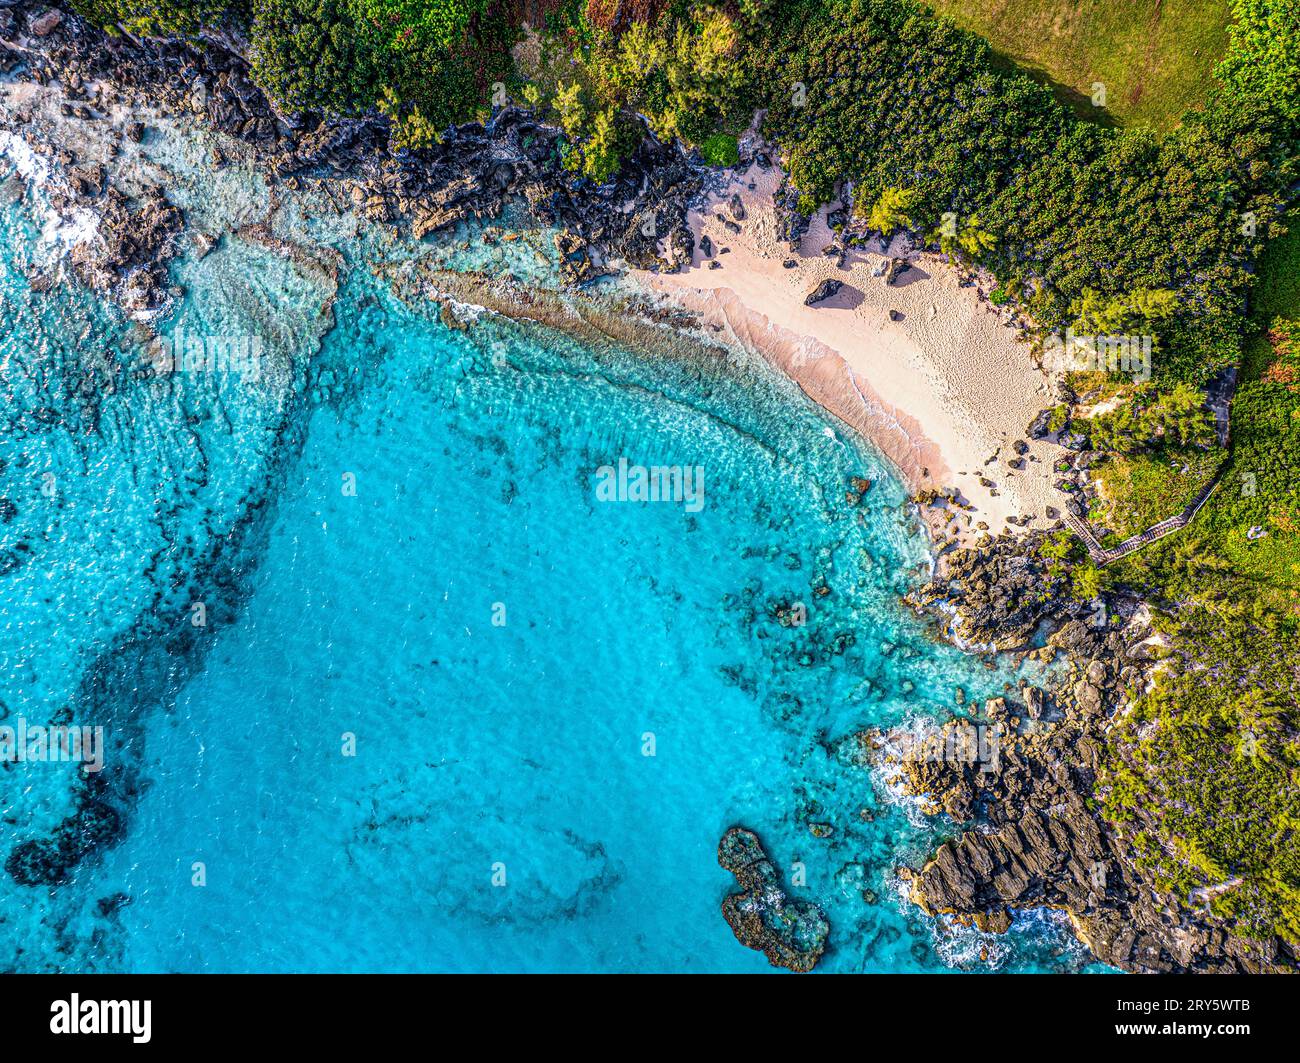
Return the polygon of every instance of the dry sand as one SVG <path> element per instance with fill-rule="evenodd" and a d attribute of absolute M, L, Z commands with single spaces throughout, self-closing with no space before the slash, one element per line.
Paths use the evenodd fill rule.
<path fill-rule="evenodd" d="M 843 268 L 820 252 L 834 239 L 822 208 L 795 253 L 778 237 L 773 200 L 780 172 L 753 168 L 713 194 L 690 218 L 697 244 L 690 268 L 674 274 L 632 271 L 634 283 L 696 313 L 705 326 L 762 355 L 794 378 L 808 395 L 869 438 L 894 463 L 912 490 L 956 488 L 968 510 L 926 511 L 933 531 L 968 542 L 982 534 L 981 522 L 994 534 L 1022 529 L 1007 523 L 1007 517 L 1029 517 L 1029 528 L 1049 527 L 1048 507 L 1061 508 L 1065 497 L 1053 489 L 1053 464 L 1063 451 L 1056 444 L 1028 439 L 1025 429 L 1038 412 L 1056 401 L 1053 378 L 1032 363 L 1029 350 L 998 308 L 982 299 L 976 286 L 960 286 L 958 272 L 939 255 L 907 254 L 913 267 L 889 287 L 878 273 L 903 246 L 850 252 Z M 716 215 L 731 219 L 727 204 L 732 192 L 739 192 L 746 211 L 739 236 L 727 230 Z M 826 278 L 840 279 L 844 285 L 835 296 L 810 309 L 803 298 Z M 722 268 L 711 269 L 698 247 L 701 234 L 708 234 Z M 1022 471 L 1009 468 L 1017 439 L 1029 443 Z"/>

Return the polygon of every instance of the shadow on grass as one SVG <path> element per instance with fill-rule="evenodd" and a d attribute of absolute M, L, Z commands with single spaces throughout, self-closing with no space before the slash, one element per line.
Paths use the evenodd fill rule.
<path fill-rule="evenodd" d="M 1089 95 L 1075 88 L 1055 80 L 1047 71 L 1026 61 L 1017 61 L 990 45 L 989 54 L 991 65 L 1001 73 L 1011 75 L 1022 74 L 1050 91 L 1057 100 L 1080 118 L 1106 128 L 1119 128 L 1123 125 L 1108 108 L 1094 105 Z"/>

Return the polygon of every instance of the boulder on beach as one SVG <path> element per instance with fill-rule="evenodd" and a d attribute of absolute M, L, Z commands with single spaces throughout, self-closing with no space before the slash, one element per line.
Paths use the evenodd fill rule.
<path fill-rule="evenodd" d="M 906 258 L 896 257 L 890 260 L 888 268 L 885 274 L 884 283 L 888 286 L 892 286 L 901 275 L 911 269 L 911 265 Z"/>
<path fill-rule="evenodd" d="M 1053 410 L 1045 409 L 1038 413 L 1026 429 L 1026 433 L 1030 438 L 1039 439 L 1046 437 L 1049 433 Z"/>
<path fill-rule="evenodd" d="M 804 304 L 811 307 L 835 295 L 843 287 L 843 282 L 835 279 L 826 279 L 819 283 L 805 298 Z"/>

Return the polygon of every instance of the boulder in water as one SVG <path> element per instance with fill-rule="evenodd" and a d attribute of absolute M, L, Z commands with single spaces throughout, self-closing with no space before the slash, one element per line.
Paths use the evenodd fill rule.
<path fill-rule="evenodd" d="M 735 876 L 743 892 L 725 897 L 722 906 L 723 914 L 739 941 L 747 947 L 763 952 L 772 965 L 798 972 L 811 971 L 825 951 L 830 927 L 825 915 L 818 906 L 809 901 L 789 898 L 781 884 L 779 876 L 756 834 L 742 827 L 731 827 L 719 842 L 718 857 L 720 865 Z"/>

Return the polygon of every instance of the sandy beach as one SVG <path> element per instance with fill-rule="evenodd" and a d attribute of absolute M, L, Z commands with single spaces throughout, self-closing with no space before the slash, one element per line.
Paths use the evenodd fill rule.
<path fill-rule="evenodd" d="M 821 252 L 835 238 L 822 207 L 796 252 L 779 238 L 773 201 L 780 171 L 753 167 L 716 191 L 689 217 L 697 240 L 690 267 L 676 273 L 632 272 L 634 283 L 696 313 L 705 327 L 764 356 L 795 379 L 809 396 L 868 437 L 891 459 L 913 491 L 955 488 L 965 508 L 926 509 L 935 536 L 969 542 L 987 531 L 995 534 L 1051 526 L 1064 499 L 1053 487 L 1052 464 L 1063 451 L 1054 443 L 1029 439 L 1025 429 L 1039 411 L 1054 403 L 1054 380 L 1031 361 L 1028 345 L 974 286 L 960 286 L 958 272 L 939 255 L 910 253 L 903 240 L 850 252 L 842 264 Z M 843 282 L 838 293 L 810 308 L 803 300 L 825 278 Z M 731 194 L 739 193 L 745 213 L 738 234 L 726 227 Z M 912 266 L 889 287 L 883 274 L 891 256 L 906 257 Z M 714 247 L 711 260 L 699 248 L 706 234 Z M 1013 446 L 1019 440 L 1029 447 L 1021 456 Z"/>

